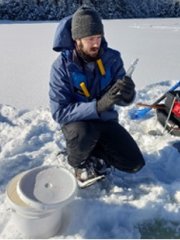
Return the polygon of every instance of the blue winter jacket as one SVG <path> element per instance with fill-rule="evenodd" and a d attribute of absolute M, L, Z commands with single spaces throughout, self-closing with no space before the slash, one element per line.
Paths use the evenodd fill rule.
<path fill-rule="evenodd" d="M 105 39 L 102 40 L 100 56 L 104 66 L 106 74 L 102 76 L 96 62 L 80 63 L 74 56 L 74 43 L 71 37 L 71 16 L 61 20 L 57 28 L 53 46 L 53 50 L 62 52 L 60 54 L 53 64 L 51 69 L 49 89 L 50 104 L 52 115 L 55 121 L 61 125 L 76 121 L 97 120 L 105 121 L 118 119 L 118 115 L 114 108 L 114 107 L 108 111 L 98 114 L 96 107 L 96 102 L 113 84 L 117 79 L 121 79 L 124 77 L 125 73 L 122 60 L 119 52 L 112 49 L 108 48 Z M 85 96 L 80 86 L 81 82 L 84 82 L 90 94 L 90 98 Z M 122 101 L 122 106 L 127 105 Z"/>

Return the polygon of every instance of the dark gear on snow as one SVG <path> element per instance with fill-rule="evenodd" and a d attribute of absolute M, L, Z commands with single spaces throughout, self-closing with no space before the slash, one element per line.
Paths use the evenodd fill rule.
<path fill-rule="evenodd" d="M 134 110 L 129 112 L 129 115 L 131 119 L 136 120 L 141 119 L 147 116 L 147 114 L 151 111 L 152 107 L 147 107 L 149 108 L 138 109 L 134 109 Z M 180 81 L 179 81 L 174 85 L 166 92 L 150 105 L 153 106 L 158 104 L 167 97 L 167 94 L 172 91 L 173 91 L 179 87 L 180 87 Z"/>
<path fill-rule="evenodd" d="M 131 102 L 134 97 L 135 93 L 135 85 L 130 77 L 125 76 L 123 80 L 117 80 L 113 85 L 97 102 L 97 109 L 98 113 L 100 113 L 109 110 L 114 104 L 121 105 L 122 100 L 126 102 L 127 103 Z"/>
<path fill-rule="evenodd" d="M 164 104 L 164 108 L 160 109 L 157 109 L 157 118 L 158 120 L 165 129 L 167 131 L 171 134 L 176 136 L 180 136 L 180 91 L 178 90 L 176 91 L 171 91 L 166 94 L 166 96 Z"/>
<path fill-rule="evenodd" d="M 103 25 L 101 19 L 98 14 L 95 10 L 86 6 L 83 6 L 77 10 L 74 14 L 72 18 L 72 22 L 71 31 L 73 40 L 79 39 L 90 36 L 97 35 L 104 35 Z"/>

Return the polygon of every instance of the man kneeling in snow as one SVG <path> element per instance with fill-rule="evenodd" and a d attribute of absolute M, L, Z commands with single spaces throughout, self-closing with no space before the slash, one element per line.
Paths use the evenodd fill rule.
<path fill-rule="evenodd" d="M 62 52 L 53 64 L 51 69 L 50 90 L 49 92 L 52 117 L 61 125 L 66 141 L 68 156 L 68 163 L 74 168 L 75 176 L 80 187 L 85 187 L 104 177 L 108 167 L 112 166 L 120 170 L 132 173 L 136 172 L 142 168 L 145 163 L 141 152 L 136 143 L 130 135 L 118 122 L 118 114 L 113 105 L 125 106 L 129 105 L 135 99 L 135 86 L 131 78 L 126 76 L 121 57 L 119 52 L 108 47 L 104 37 L 104 33 L 102 21 L 96 11 L 86 6 L 82 6 L 71 16 L 61 20 L 56 36 L 54 49 Z"/>

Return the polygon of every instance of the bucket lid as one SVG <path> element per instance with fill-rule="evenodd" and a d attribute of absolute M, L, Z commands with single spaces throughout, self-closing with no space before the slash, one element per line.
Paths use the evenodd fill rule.
<path fill-rule="evenodd" d="M 52 209 L 60 207 L 70 202 L 75 197 L 77 189 L 77 184 L 75 179 L 72 173 L 66 169 L 61 167 L 53 166 L 41 166 L 43 167 L 38 167 L 30 170 L 25 173 L 22 177 L 17 185 L 17 191 L 21 199 L 31 207 L 39 209 Z"/>

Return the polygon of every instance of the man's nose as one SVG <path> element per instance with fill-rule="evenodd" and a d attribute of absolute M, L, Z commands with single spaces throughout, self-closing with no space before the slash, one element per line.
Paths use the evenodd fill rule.
<path fill-rule="evenodd" d="M 93 47 L 99 47 L 99 41 L 98 40 L 94 40 L 93 45 Z"/>

